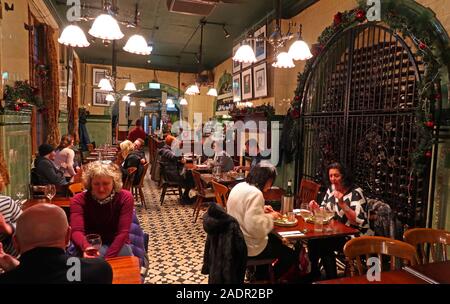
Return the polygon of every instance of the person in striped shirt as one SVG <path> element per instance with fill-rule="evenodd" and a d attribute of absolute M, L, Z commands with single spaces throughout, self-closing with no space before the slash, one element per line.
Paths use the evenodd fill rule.
<path fill-rule="evenodd" d="M 9 196 L 0 195 L 0 242 L 2 243 L 3 249 L 6 253 L 15 256 L 19 255 L 13 246 L 12 237 L 15 230 L 15 225 L 18 218 L 21 213 L 21 209 L 19 205 L 13 200 Z M 5 186 L 3 179 L 0 174 L 0 191 L 4 191 L 3 190 Z"/>

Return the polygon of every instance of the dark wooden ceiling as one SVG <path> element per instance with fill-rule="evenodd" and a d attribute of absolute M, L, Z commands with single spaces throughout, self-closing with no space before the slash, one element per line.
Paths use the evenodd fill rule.
<path fill-rule="evenodd" d="M 126 36 L 116 43 L 117 57 L 117 65 L 122 66 L 189 72 L 197 72 L 202 69 L 208 69 L 212 68 L 231 56 L 232 46 L 243 34 L 259 21 L 269 20 L 274 17 L 274 0 L 216 0 L 217 4 L 208 16 L 191 15 L 169 12 L 166 0 L 115 0 L 118 11 L 117 20 L 134 22 L 136 3 L 140 16 L 137 28 L 131 28 L 121 25 L 121 29 Z M 106 47 L 100 39 L 95 39 L 87 33 L 93 21 L 81 21 L 77 23 L 82 27 L 91 44 L 88 48 L 77 48 L 77 52 L 84 63 L 101 64 L 112 64 L 112 44 Z M 144 56 L 131 54 L 122 50 L 129 36 L 138 32 L 154 45 L 151 56 Z M 282 5 L 282 17 L 290 18 L 318 0 L 283 0 Z M 62 27 L 67 25 L 66 13 L 69 8 L 66 4 L 67 0 L 44 0 Z M 101 11 L 102 0 L 81 0 L 82 8 L 82 16 L 96 17 Z M 205 24 L 204 29 L 203 40 L 202 65 L 198 63 L 200 44 L 200 22 L 203 18 L 208 22 L 226 24 L 226 30 L 230 33 L 230 37 L 226 39 L 222 26 L 213 24 Z"/>

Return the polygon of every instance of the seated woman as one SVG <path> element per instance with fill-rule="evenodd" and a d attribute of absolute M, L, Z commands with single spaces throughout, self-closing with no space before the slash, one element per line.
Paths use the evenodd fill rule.
<path fill-rule="evenodd" d="M 331 163 L 327 169 L 327 177 L 329 186 L 321 204 L 322 207 L 335 212 L 335 218 L 339 221 L 346 225 L 359 229 L 362 234 L 366 233 L 369 227 L 367 217 L 367 204 L 361 188 L 355 187 L 352 182 L 350 175 L 341 163 Z M 318 279 L 320 275 L 318 264 L 318 259 L 322 258 L 327 278 L 333 278 L 337 277 L 335 251 L 342 251 L 344 244 L 348 239 L 344 237 L 339 238 L 335 238 L 315 239 L 308 241 L 309 255 L 312 267 L 312 273 L 313 279 Z M 311 201 L 309 205 L 311 210 L 314 211 L 320 207 L 316 201 Z"/>
<path fill-rule="evenodd" d="M 212 164 L 213 166 L 218 165 L 221 167 L 222 172 L 226 172 L 230 171 L 234 169 L 234 163 L 232 159 L 227 152 L 222 149 L 222 146 L 223 142 L 213 141 L 212 143 L 212 147 L 214 151 L 214 154 L 212 159 L 207 160 L 207 164 Z"/>
<path fill-rule="evenodd" d="M 133 185 L 137 185 L 139 182 L 143 171 L 143 167 L 139 153 L 136 153 L 135 146 L 130 140 L 126 140 L 120 144 L 121 153 L 124 160 L 121 165 L 122 177 L 122 183 L 126 180 L 128 173 L 127 169 L 131 167 L 136 167 L 137 169 L 133 181 Z"/>
<path fill-rule="evenodd" d="M 17 257 L 18 253 L 13 244 L 13 235 L 15 231 L 16 223 L 18 218 L 22 212 L 20 206 L 13 200 L 8 196 L 0 195 L 0 244 L 3 249 L 0 248 L 0 252 L 2 250 L 7 254 Z M 5 184 L 3 178 L 0 173 L 0 192 L 4 190 Z M 1 271 L 1 265 L 0 268 Z"/>
<path fill-rule="evenodd" d="M 72 150 L 74 143 L 74 139 L 71 135 L 67 134 L 62 137 L 60 143 L 55 151 L 56 155 L 54 161 L 55 165 L 64 173 L 64 176 L 69 183 L 81 168 L 78 167 L 74 168 L 74 163 L 75 153 L 73 149 Z"/>
<path fill-rule="evenodd" d="M 72 240 L 77 247 L 83 252 L 83 256 L 90 257 L 86 252 L 90 245 L 86 238 L 86 234 L 100 234 L 102 241 L 102 246 L 99 253 L 102 257 L 109 258 L 119 256 L 133 256 L 131 247 L 129 245 L 129 232 L 132 221 L 134 202 L 133 197 L 129 191 L 122 190 L 121 173 L 119 167 L 114 164 L 105 164 L 99 161 L 88 163 L 86 170 L 83 173 L 83 182 L 87 191 L 77 194 L 71 199 L 70 212 L 70 224 L 72 228 Z"/>
<path fill-rule="evenodd" d="M 281 216 L 278 212 L 274 211 L 271 206 L 264 205 L 264 201 L 263 192 L 271 187 L 277 175 L 276 168 L 269 163 L 260 163 L 253 167 L 246 178 L 246 182 L 238 183 L 230 192 L 227 203 L 227 213 L 237 219 L 244 236 L 248 251 L 248 256 L 258 258 L 278 258 L 278 262 L 275 267 L 275 276 L 278 278 L 290 268 L 295 262 L 294 250 L 284 245 L 278 237 L 270 233 L 274 225 L 273 220 Z"/>

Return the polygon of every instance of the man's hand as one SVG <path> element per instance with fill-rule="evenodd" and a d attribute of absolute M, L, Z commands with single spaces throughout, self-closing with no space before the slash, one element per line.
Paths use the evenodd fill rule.
<path fill-rule="evenodd" d="M 3 245 L 0 241 L 0 269 L 5 270 L 3 271 L 7 272 L 16 268 L 20 263 L 19 261 L 10 255 L 5 253 L 3 249 Z"/>

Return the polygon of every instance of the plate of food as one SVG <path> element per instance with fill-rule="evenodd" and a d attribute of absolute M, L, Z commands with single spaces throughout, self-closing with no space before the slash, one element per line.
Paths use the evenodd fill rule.
<path fill-rule="evenodd" d="M 296 226 L 298 222 L 298 221 L 295 217 L 294 221 L 289 221 L 287 216 L 285 215 L 280 218 L 276 219 L 274 219 L 274 225 L 281 226 L 285 227 Z"/>
<path fill-rule="evenodd" d="M 312 216 L 306 219 L 305 218 L 306 222 L 311 223 L 313 224 L 318 223 L 318 219 L 313 215 Z M 322 224 L 327 225 L 325 224 L 329 224 L 332 218 L 322 218 Z"/>

